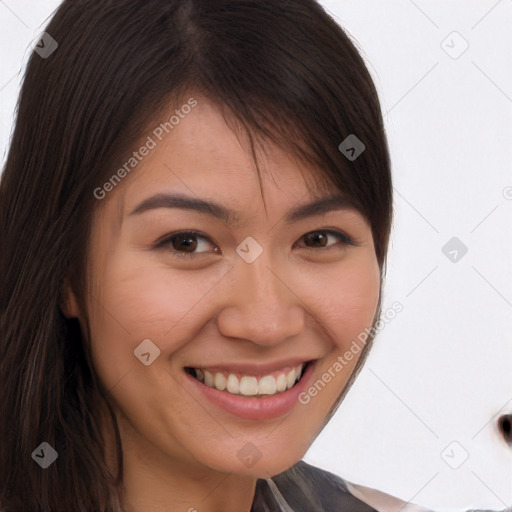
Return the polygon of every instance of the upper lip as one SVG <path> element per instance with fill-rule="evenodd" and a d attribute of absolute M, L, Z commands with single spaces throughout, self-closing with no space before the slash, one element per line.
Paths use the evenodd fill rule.
<path fill-rule="evenodd" d="M 216 371 L 224 371 L 249 375 L 262 375 L 269 374 L 275 371 L 284 369 L 286 367 L 293 368 L 302 363 L 305 363 L 316 360 L 313 358 L 294 358 L 285 360 L 267 363 L 243 363 L 239 362 L 214 364 L 207 364 L 195 366 L 186 366 L 189 368 L 198 368 Z"/>

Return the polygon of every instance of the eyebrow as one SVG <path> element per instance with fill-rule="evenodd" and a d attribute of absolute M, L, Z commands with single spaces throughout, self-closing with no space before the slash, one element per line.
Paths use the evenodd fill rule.
<path fill-rule="evenodd" d="M 178 193 L 160 193 L 150 197 L 139 204 L 128 216 L 140 214 L 154 209 L 163 208 L 181 208 L 201 212 L 216 218 L 231 226 L 239 223 L 240 219 L 237 213 L 216 202 L 186 195 Z M 285 223 L 292 223 L 310 217 L 324 214 L 331 211 L 338 210 L 351 210 L 355 207 L 348 197 L 342 194 L 336 194 L 317 199 L 309 203 L 297 206 L 289 210 L 284 219 Z"/>

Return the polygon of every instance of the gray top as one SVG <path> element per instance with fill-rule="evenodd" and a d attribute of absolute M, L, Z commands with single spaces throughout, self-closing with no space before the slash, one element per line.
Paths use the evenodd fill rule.
<path fill-rule="evenodd" d="M 299 462 L 286 471 L 270 479 L 258 479 L 256 490 L 251 512 L 377 512 L 374 508 L 354 496 L 349 490 L 344 480 L 331 473 L 308 464 L 303 461 Z"/>
<path fill-rule="evenodd" d="M 406 502 L 377 490 L 349 482 L 329 472 L 308 464 L 303 461 L 299 462 L 286 471 L 270 479 L 258 479 L 254 500 L 252 505 L 251 512 L 435 512 L 410 502 Z M 487 510 L 470 510 L 466 512 L 494 512 Z M 499 512 L 512 512 L 512 508 L 508 508 Z"/>

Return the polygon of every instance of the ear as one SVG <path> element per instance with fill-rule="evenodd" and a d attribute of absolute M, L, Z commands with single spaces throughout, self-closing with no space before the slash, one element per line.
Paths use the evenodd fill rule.
<path fill-rule="evenodd" d="M 61 298 L 59 304 L 60 309 L 66 318 L 79 318 L 80 314 L 78 303 L 75 295 L 72 290 L 67 278 L 61 294 Z"/>

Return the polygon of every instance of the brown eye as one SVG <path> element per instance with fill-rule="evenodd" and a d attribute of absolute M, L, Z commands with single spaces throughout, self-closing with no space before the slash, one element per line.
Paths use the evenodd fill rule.
<path fill-rule="evenodd" d="M 170 240 L 173 250 L 189 252 L 194 252 L 198 245 L 196 238 L 196 235 L 180 234 L 175 236 Z"/>
<path fill-rule="evenodd" d="M 220 249 L 206 236 L 196 231 L 183 231 L 176 233 L 170 234 L 154 245 L 154 248 L 163 249 L 173 254 L 173 256 L 180 258 L 192 258 L 201 254 L 214 253 L 220 253 Z M 359 245 L 342 232 L 330 230 L 318 230 L 306 234 L 300 240 L 304 240 L 307 249 L 322 249 L 329 250 L 348 245 Z M 208 246 L 213 247 L 213 249 L 209 249 Z M 335 241 L 330 242 L 331 238 Z M 338 245 L 335 240 L 338 240 Z"/>
<path fill-rule="evenodd" d="M 308 233 L 308 234 L 304 236 L 304 241 L 305 240 L 307 244 L 313 244 L 313 246 L 320 247 L 325 247 L 327 244 L 328 238 L 325 233 L 326 232 L 314 232 L 312 233 Z"/>
<path fill-rule="evenodd" d="M 167 236 L 155 245 L 155 248 L 163 248 L 167 250 L 177 257 L 189 258 L 193 256 L 210 252 L 218 253 L 219 249 L 213 243 L 209 238 L 195 231 L 183 231 L 185 232 L 175 233 Z M 214 250 L 208 250 L 209 245 L 213 246 Z"/>
<path fill-rule="evenodd" d="M 329 230 L 321 230 L 308 233 L 302 237 L 305 242 L 308 249 L 313 249 L 330 248 L 337 243 L 329 243 L 329 237 L 335 238 L 340 242 L 342 246 L 347 245 L 356 245 L 356 243 L 343 233 L 335 231 Z"/>

